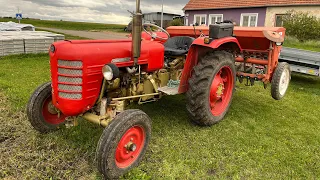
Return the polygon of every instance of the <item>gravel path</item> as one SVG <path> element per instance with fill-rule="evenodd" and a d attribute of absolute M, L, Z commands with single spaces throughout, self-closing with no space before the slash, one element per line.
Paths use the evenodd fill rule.
<path fill-rule="evenodd" d="M 126 39 L 128 34 L 124 33 L 108 32 L 99 32 L 81 31 L 71 30 L 67 30 L 52 28 L 37 27 L 37 28 L 45 30 L 57 32 L 65 34 L 69 34 L 70 35 L 83 37 L 93 39 Z"/>

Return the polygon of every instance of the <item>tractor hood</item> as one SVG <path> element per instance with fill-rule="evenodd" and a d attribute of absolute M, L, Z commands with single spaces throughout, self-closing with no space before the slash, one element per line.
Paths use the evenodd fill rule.
<path fill-rule="evenodd" d="M 50 55 L 51 75 L 53 91 L 52 95 L 53 99 L 53 103 L 64 115 L 71 116 L 77 116 L 92 108 L 98 99 L 103 80 L 102 67 L 106 64 L 113 63 L 119 67 L 132 67 L 134 64 L 132 56 L 132 40 L 98 40 L 96 41 L 88 40 L 86 41 L 63 41 L 54 43 L 50 49 Z M 158 42 L 150 41 L 142 41 L 141 56 L 138 62 L 142 66 L 145 71 L 154 71 L 163 68 L 164 64 L 164 46 Z"/>
<path fill-rule="evenodd" d="M 50 52 L 51 59 L 72 60 L 79 60 L 83 61 L 86 65 L 102 66 L 109 63 L 113 63 L 120 67 L 125 67 L 133 65 L 132 51 L 132 39 L 125 39 L 123 40 L 85 40 L 63 41 L 57 42 L 53 44 L 55 48 L 55 53 Z M 152 71 L 160 69 L 164 66 L 164 46 L 158 42 L 150 41 L 142 41 L 141 53 L 141 57 L 139 59 L 139 64 L 143 65 L 146 64 L 148 65 L 147 71 Z"/>

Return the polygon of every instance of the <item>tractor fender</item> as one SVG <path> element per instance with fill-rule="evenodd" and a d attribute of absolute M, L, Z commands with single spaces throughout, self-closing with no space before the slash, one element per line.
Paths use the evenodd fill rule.
<path fill-rule="evenodd" d="M 194 67 L 198 64 L 199 58 L 203 57 L 205 55 L 209 52 L 215 50 L 221 50 L 241 52 L 243 50 L 242 49 L 238 41 L 235 37 L 227 37 L 215 40 L 214 40 L 209 44 L 205 44 L 204 41 L 204 37 L 202 37 L 196 39 L 191 46 L 188 53 L 186 61 L 184 67 L 180 82 L 179 91 L 179 93 L 183 93 L 187 92 L 188 88 L 188 81 L 192 74 L 193 70 Z"/>
<path fill-rule="evenodd" d="M 210 43 L 208 44 L 204 43 L 204 37 L 200 37 L 202 38 L 198 38 L 194 41 L 192 45 L 197 45 L 207 47 L 214 49 L 217 49 L 224 45 L 231 44 L 232 44 L 237 47 L 239 51 L 242 51 L 240 44 L 236 38 L 234 37 L 227 37 L 214 40 Z"/>

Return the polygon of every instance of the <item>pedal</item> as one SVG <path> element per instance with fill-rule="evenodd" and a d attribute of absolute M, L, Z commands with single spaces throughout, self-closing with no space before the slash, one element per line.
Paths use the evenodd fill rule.
<path fill-rule="evenodd" d="M 158 92 L 159 91 L 163 93 L 169 95 L 176 95 L 180 93 L 178 91 L 179 87 L 171 87 L 165 86 L 163 87 L 158 88 Z"/>

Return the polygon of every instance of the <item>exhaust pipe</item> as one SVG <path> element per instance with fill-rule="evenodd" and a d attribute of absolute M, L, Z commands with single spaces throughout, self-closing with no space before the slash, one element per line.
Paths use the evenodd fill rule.
<path fill-rule="evenodd" d="M 134 15 L 133 16 L 133 20 L 132 37 L 132 52 L 134 61 L 134 65 L 137 66 L 138 64 L 138 60 L 140 56 L 141 52 L 141 41 L 142 23 L 142 14 L 140 8 L 140 0 L 136 0 L 136 11 Z"/>

